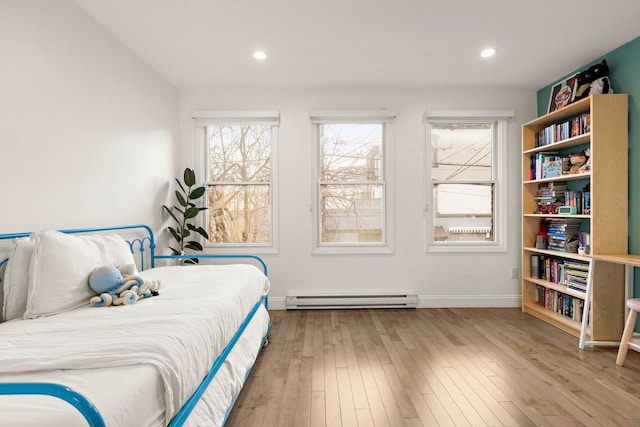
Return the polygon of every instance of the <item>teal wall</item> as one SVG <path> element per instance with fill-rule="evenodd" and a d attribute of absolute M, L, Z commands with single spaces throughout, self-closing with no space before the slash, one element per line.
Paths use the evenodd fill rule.
<path fill-rule="evenodd" d="M 594 64 L 598 63 L 605 58 L 610 69 L 609 76 L 614 92 L 629 94 L 629 237 L 628 252 L 634 254 L 640 254 L 640 37 L 637 38 L 598 58 L 580 68 L 568 74 L 565 78 L 585 69 Z M 537 109 L 539 117 L 547 112 L 549 97 L 553 83 L 537 91 Z M 635 268 L 635 295 L 640 297 L 640 269 Z"/>

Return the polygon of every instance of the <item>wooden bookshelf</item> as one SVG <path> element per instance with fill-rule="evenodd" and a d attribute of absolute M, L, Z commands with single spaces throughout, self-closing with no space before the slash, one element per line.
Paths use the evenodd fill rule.
<path fill-rule="evenodd" d="M 570 259 L 589 262 L 590 257 L 556 250 L 536 249 L 535 243 L 542 221 L 550 219 L 572 218 L 580 220 L 580 229 L 590 233 L 590 254 L 628 254 L 628 96 L 624 94 L 601 94 L 590 96 L 523 125 L 522 140 L 522 310 L 577 337 L 580 333 L 581 323 L 561 314 L 552 311 L 536 303 L 536 285 L 568 295 L 572 298 L 584 299 L 584 293 L 570 289 L 566 285 L 530 277 L 531 256 L 536 254 L 561 259 Z M 620 339 L 624 324 L 624 265 L 598 262 L 591 272 L 593 279 L 593 287 L 589 313 L 589 325 L 586 338 L 591 341 L 616 341 Z M 536 213 L 538 184 L 546 182 L 565 182 L 576 190 L 589 184 L 591 196 L 591 209 L 589 214 L 561 215 Z M 544 179 L 530 179 L 530 156 L 545 151 L 558 151 L 563 156 L 590 147 L 591 169 L 588 173 L 565 175 Z M 590 131 L 539 147 L 537 134 L 551 125 L 563 122 L 585 113 L 590 113 Z"/>

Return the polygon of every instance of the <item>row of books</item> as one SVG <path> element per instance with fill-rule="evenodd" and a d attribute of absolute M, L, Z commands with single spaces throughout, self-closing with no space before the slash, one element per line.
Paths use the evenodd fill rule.
<path fill-rule="evenodd" d="M 531 255 L 531 277 L 546 280 L 553 283 L 565 285 L 569 288 L 581 292 L 586 292 L 587 283 L 589 268 L 589 263 L 580 261 L 560 259 L 542 255 Z"/>
<path fill-rule="evenodd" d="M 563 170 L 564 158 L 556 151 L 550 151 L 548 152 L 539 152 L 530 155 L 530 165 L 529 176 L 530 180 L 550 178 L 561 176 Z"/>
<path fill-rule="evenodd" d="M 577 322 L 581 322 L 583 313 L 584 304 L 584 300 L 577 298 L 571 296 L 558 291 L 546 288 L 542 286 L 536 286 L 536 304 L 567 317 Z"/>
<path fill-rule="evenodd" d="M 575 214 L 586 214 L 590 213 L 590 192 L 577 190 L 571 190 L 565 192 L 564 197 L 564 205 L 566 206 L 575 207 Z"/>
<path fill-rule="evenodd" d="M 586 293 L 589 268 L 588 263 L 584 262 L 567 260 L 565 263 L 564 274 L 565 274 L 564 283 L 571 289 Z"/>
<path fill-rule="evenodd" d="M 547 219 L 547 249 L 573 253 L 578 253 L 578 238 L 580 223 L 581 219 L 571 219 L 564 218 L 560 219 Z"/>
<path fill-rule="evenodd" d="M 590 205 L 591 201 L 590 196 L 590 191 L 574 190 L 568 190 L 565 182 L 559 182 L 555 183 L 542 183 L 538 185 L 536 196 L 534 198 L 537 203 L 535 214 L 559 214 L 559 207 L 566 206 L 574 208 L 564 214 L 590 214 Z"/>
<path fill-rule="evenodd" d="M 536 147 L 544 146 L 590 132 L 590 113 L 585 113 L 564 122 L 555 123 L 538 132 L 536 136 Z"/>

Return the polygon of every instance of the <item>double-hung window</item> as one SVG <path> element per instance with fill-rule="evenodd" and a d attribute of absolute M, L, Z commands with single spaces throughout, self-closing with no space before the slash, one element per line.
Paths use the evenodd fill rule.
<path fill-rule="evenodd" d="M 428 187 L 427 191 L 428 251 L 506 250 L 506 151 L 507 119 L 513 115 L 511 111 L 430 111 L 427 115 L 427 154 Z"/>
<path fill-rule="evenodd" d="M 238 112 L 233 111 L 217 112 L 194 112 L 197 145 L 200 149 L 207 193 L 208 208 L 206 217 L 209 234 L 209 246 L 242 246 L 275 248 L 276 225 L 275 200 L 276 187 L 275 180 L 275 166 L 279 116 L 277 112 L 269 111 Z"/>
<path fill-rule="evenodd" d="M 393 205 L 392 196 L 389 186 L 392 129 L 395 114 L 385 110 L 377 111 L 318 111 L 311 114 L 314 145 L 314 195 L 315 253 L 388 253 L 392 251 L 391 209 Z"/>

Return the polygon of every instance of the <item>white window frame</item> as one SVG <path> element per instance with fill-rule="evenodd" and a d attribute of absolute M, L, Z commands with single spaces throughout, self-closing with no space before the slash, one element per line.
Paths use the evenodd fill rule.
<path fill-rule="evenodd" d="M 194 162 L 198 167 L 205 187 L 208 181 L 207 160 L 207 153 L 208 145 L 206 139 L 206 126 L 215 126 L 223 124 L 244 125 L 272 125 L 271 148 L 270 209 L 271 243 L 204 243 L 205 252 L 215 248 L 215 253 L 226 254 L 246 253 L 255 254 L 275 254 L 279 252 L 278 199 L 278 148 L 280 115 L 278 111 L 272 110 L 253 110 L 249 111 L 223 110 L 197 111 L 192 112 L 194 135 Z M 208 215 L 202 215 L 203 227 L 208 230 Z"/>
<path fill-rule="evenodd" d="M 394 124 L 396 113 L 390 110 L 319 110 L 310 112 L 311 136 L 313 150 L 311 171 L 312 197 L 310 208 L 312 215 L 313 245 L 312 254 L 322 255 L 345 254 L 393 254 L 395 237 L 394 220 L 395 192 L 393 188 L 393 167 L 394 163 L 393 152 Z M 383 166 L 382 183 L 384 194 L 384 201 L 382 217 L 383 235 L 383 243 L 320 243 L 320 220 L 321 216 L 320 207 L 320 155 L 319 124 L 342 124 L 379 123 L 383 124 L 382 162 Z"/>
<path fill-rule="evenodd" d="M 441 252 L 507 252 L 507 176 L 508 122 L 514 115 L 513 110 L 430 110 L 424 115 L 426 140 L 426 149 L 425 168 L 426 174 L 424 195 L 425 199 L 425 230 L 426 252 L 436 253 Z M 495 122 L 495 135 L 492 148 L 492 181 L 494 185 L 494 220 L 493 224 L 494 240 L 489 242 L 471 241 L 434 241 L 433 228 L 433 200 L 434 182 L 432 178 L 432 156 L 431 123 L 472 123 L 474 122 L 482 123 Z"/>

